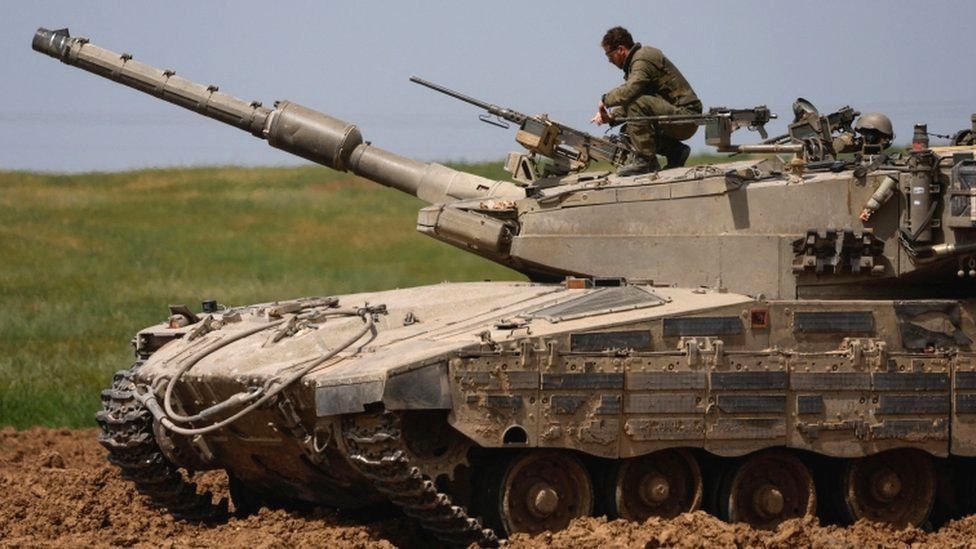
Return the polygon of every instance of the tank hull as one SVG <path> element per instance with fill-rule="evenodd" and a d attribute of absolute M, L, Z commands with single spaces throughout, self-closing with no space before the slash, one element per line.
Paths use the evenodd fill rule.
<path fill-rule="evenodd" d="M 909 451 L 941 465 L 976 455 L 976 355 L 970 350 L 975 302 L 938 300 L 763 300 L 740 294 L 635 285 L 571 289 L 563 285 L 516 283 L 450 284 L 229 309 L 210 316 L 215 328 L 188 341 L 195 323 L 175 330 L 164 325 L 143 330 L 136 340 L 172 339 L 150 354 L 132 375 L 138 385 L 156 388 L 162 401 L 161 382 L 214 342 L 283 316 L 308 314 L 295 303 L 329 303 L 327 308 L 384 306 L 372 332 L 297 381 L 270 404 L 213 433 L 192 437 L 165 434 L 162 453 L 176 465 L 190 469 L 223 468 L 253 494 L 345 507 L 360 506 L 392 495 L 364 463 L 363 430 L 373 433 L 390 420 L 411 463 L 472 514 L 490 515 L 491 505 L 469 500 L 473 489 L 463 471 L 487 469 L 490 462 L 551 451 L 584 462 L 595 494 L 611 490 L 604 475 L 595 471 L 679 451 L 706 473 L 701 490 L 721 493 L 720 481 L 708 476 L 756 456 L 833 460 L 836 466 Z M 189 415 L 274 379 L 336 346 L 364 320 L 353 316 L 296 325 L 282 335 L 270 329 L 235 341 L 197 361 L 176 383 L 174 407 Z M 818 484 L 830 468 L 805 461 Z M 705 502 L 705 507 L 722 516 L 721 505 Z M 442 443 L 440 453 L 424 450 Z"/>

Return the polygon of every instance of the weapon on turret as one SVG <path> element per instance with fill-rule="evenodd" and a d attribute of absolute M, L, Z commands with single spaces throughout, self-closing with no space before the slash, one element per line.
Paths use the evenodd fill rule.
<path fill-rule="evenodd" d="M 617 166 L 625 164 L 635 150 L 617 136 L 601 138 L 552 120 L 546 114 L 531 116 L 509 108 L 488 103 L 418 77 L 410 77 L 411 81 L 480 108 L 488 113 L 478 116 L 481 121 L 507 129 L 510 123 L 520 125 L 515 140 L 530 152 L 552 159 L 554 163 L 546 167 L 545 175 L 563 175 L 585 169 L 592 160 L 605 161 Z M 506 168 L 517 180 L 530 181 L 535 178 L 535 163 L 532 158 L 513 153 L 506 162 Z"/>
<path fill-rule="evenodd" d="M 205 86 L 177 76 L 173 70 L 163 70 L 134 60 L 130 54 L 121 54 L 93 45 L 85 38 L 71 37 L 68 29 L 50 30 L 39 27 L 32 41 L 33 49 L 69 64 L 249 132 L 256 137 L 266 139 L 271 146 L 340 171 L 349 171 L 376 182 L 415 196 L 429 203 L 438 204 L 464 199 L 487 198 L 517 199 L 525 196 L 525 190 L 511 182 L 496 181 L 452 169 L 436 163 L 424 163 L 389 152 L 365 142 L 357 126 L 292 102 L 278 100 L 271 109 L 256 101 L 249 102 L 219 92 L 216 85 Z"/>
<path fill-rule="evenodd" d="M 768 137 L 765 126 L 770 120 L 778 118 L 764 104 L 750 109 L 732 109 L 724 107 L 713 107 L 707 112 L 699 114 L 658 115 L 654 116 L 638 116 L 614 119 L 614 122 L 649 122 L 655 124 L 691 124 L 704 125 L 706 129 L 705 139 L 707 145 L 717 147 L 718 152 L 741 153 L 760 153 L 799 152 L 799 146 L 791 144 L 770 144 L 766 142 L 759 145 L 735 145 L 731 143 L 731 135 L 735 130 L 745 127 L 752 131 L 757 131 L 764 140 Z"/>
<path fill-rule="evenodd" d="M 857 141 L 852 124 L 861 113 L 848 106 L 826 115 L 822 115 L 811 102 L 803 98 L 799 98 L 793 103 L 794 120 L 788 127 L 788 132 L 763 141 L 762 145 L 782 144 L 787 143 L 799 144 L 803 150 L 804 157 L 810 162 L 834 162 L 838 154 L 856 151 L 862 147 Z"/>

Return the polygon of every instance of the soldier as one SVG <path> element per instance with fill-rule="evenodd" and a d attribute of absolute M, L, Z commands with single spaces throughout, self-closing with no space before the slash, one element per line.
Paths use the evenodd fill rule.
<path fill-rule="evenodd" d="M 702 104 L 683 75 L 659 49 L 635 43 L 627 30 L 618 26 L 608 30 L 602 40 L 601 44 L 609 61 L 624 71 L 625 83 L 604 94 L 598 106 L 598 111 L 591 121 L 597 124 L 608 123 L 614 126 L 615 118 L 679 114 L 701 114 Z M 617 170 L 618 175 L 635 175 L 659 169 L 656 154 L 660 153 L 668 160 L 667 168 L 684 166 L 691 149 L 681 141 L 688 139 L 698 130 L 696 124 L 654 124 L 647 122 L 627 122 L 622 132 L 627 135 L 631 143 L 643 156 Z"/>

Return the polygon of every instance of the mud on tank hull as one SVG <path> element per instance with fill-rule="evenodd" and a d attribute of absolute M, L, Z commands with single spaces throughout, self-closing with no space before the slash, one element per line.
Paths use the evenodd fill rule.
<path fill-rule="evenodd" d="M 573 517 L 597 512 L 637 520 L 703 508 L 725 519 L 769 528 L 790 517 L 830 509 L 828 520 L 847 522 L 862 518 L 902 525 L 924 525 L 934 511 L 954 515 L 969 510 L 973 475 L 961 463 L 976 454 L 976 360 L 969 335 L 975 333 L 973 301 L 765 301 L 738 294 L 633 285 L 576 288 L 526 283 L 467 283 L 287 302 L 223 310 L 181 327 L 158 326 L 140 332 L 136 344 L 144 359 L 131 371 L 118 376 L 99 418 L 113 458 L 152 497 L 154 484 L 139 481 L 131 440 L 157 444 L 152 461 L 173 479 L 177 469 L 227 469 L 238 510 L 289 498 L 348 508 L 389 498 L 446 542 L 490 544 L 508 533 L 563 528 Z M 265 403 L 224 428 L 196 433 L 192 430 L 228 417 L 258 396 L 208 417 L 165 428 L 172 417 L 194 415 L 237 394 L 249 394 L 318 360 L 318 364 Z M 200 495 L 159 501 L 188 516 L 211 513 Z M 162 409 L 168 380 L 174 379 L 170 414 Z M 192 485 L 176 483 L 180 492 L 193 494 Z"/>

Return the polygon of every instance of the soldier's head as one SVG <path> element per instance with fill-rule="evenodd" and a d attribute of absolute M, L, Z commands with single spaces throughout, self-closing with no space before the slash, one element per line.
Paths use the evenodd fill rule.
<path fill-rule="evenodd" d="M 629 50 L 634 46 L 634 42 L 630 33 L 623 27 L 618 26 L 610 29 L 606 32 L 601 42 L 603 48 L 609 62 L 622 69 Z"/>
<path fill-rule="evenodd" d="M 873 112 L 869 112 L 859 117 L 854 126 L 855 131 L 863 136 L 865 148 L 880 151 L 889 147 L 895 136 L 893 130 L 893 126 L 889 117 L 881 113 Z"/>

